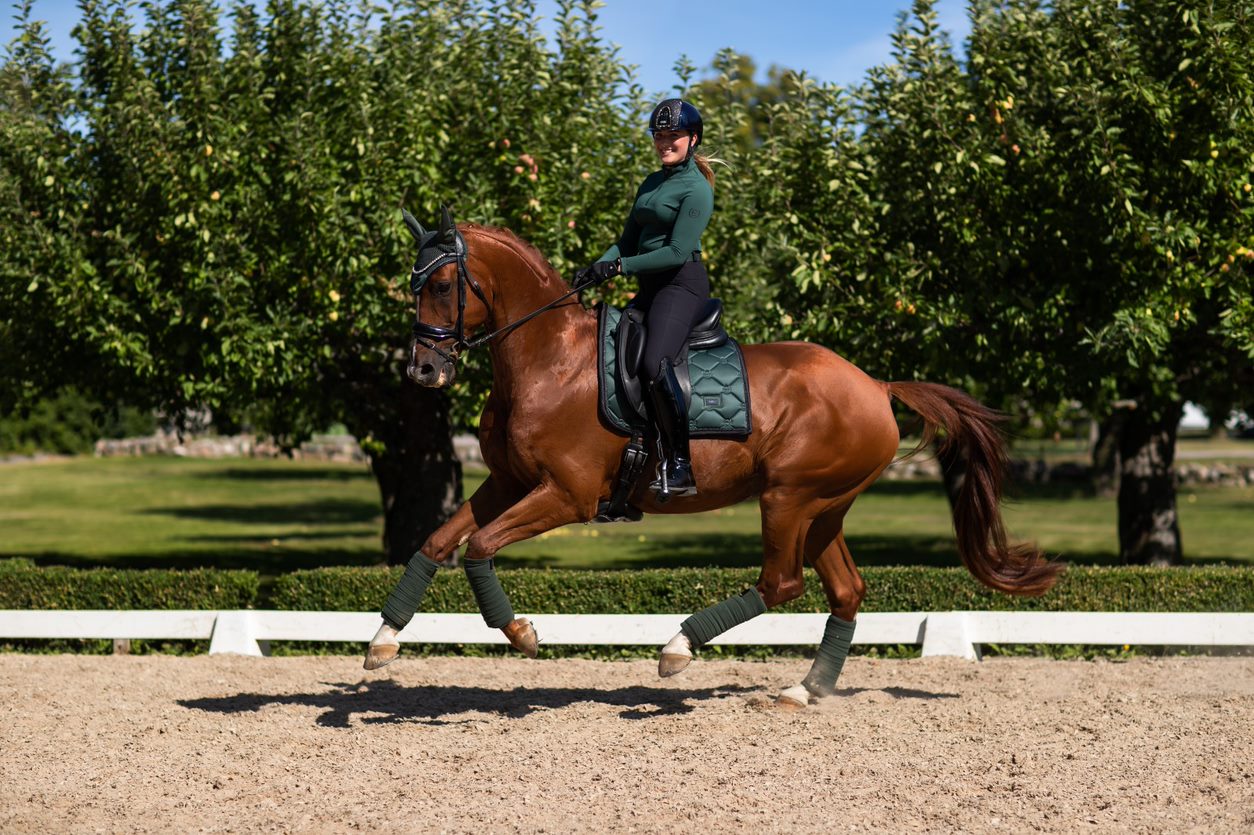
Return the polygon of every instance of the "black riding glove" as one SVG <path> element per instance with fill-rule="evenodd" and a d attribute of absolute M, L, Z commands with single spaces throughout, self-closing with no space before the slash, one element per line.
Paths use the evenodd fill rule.
<path fill-rule="evenodd" d="M 621 274 L 621 258 L 613 261 L 599 261 L 578 271 L 575 276 L 574 285 L 577 290 L 585 287 L 601 283 L 614 276 Z"/>

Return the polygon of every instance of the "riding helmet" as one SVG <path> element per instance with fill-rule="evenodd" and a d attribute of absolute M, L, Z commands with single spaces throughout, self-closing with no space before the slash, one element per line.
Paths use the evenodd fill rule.
<path fill-rule="evenodd" d="M 650 133 L 666 130 L 684 131 L 691 132 L 695 137 L 694 148 L 701 143 L 703 131 L 702 116 L 694 105 L 680 99 L 668 99 L 659 103 L 652 112 L 649 123 Z"/>

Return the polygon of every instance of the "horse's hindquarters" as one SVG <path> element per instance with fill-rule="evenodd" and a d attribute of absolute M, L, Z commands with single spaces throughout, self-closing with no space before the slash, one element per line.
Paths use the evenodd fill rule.
<path fill-rule="evenodd" d="M 800 484 L 808 482 L 827 490 L 839 485 L 859 485 L 879 474 L 892 460 L 898 448 L 899 433 L 885 386 L 830 350 L 801 341 L 747 346 L 743 349 L 749 376 L 754 432 L 748 440 L 767 484 L 784 482 Z"/>

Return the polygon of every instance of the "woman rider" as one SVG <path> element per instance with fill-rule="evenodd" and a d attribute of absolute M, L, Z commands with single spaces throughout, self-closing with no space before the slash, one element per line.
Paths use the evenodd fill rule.
<path fill-rule="evenodd" d="M 640 288 L 631 305 L 646 314 L 646 338 L 641 371 L 646 383 L 646 405 L 664 448 L 665 482 L 661 476 L 651 486 L 669 496 L 689 496 L 697 492 L 691 465 L 687 409 L 674 369 L 675 361 L 709 298 L 709 280 L 701 261 L 700 236 L 708 224 L 713 207 L 713 174 L 707 157 L 695 153 L 704 133 L 701 116 L 691 103 L 671 98 L 655 106 L 648 125 L 662 168 L 648 176 L 640 186 L 620 239 L 595 262 L 575 275 L 576 287 L 598 283 L 618 274 L 635 274 Z"/>

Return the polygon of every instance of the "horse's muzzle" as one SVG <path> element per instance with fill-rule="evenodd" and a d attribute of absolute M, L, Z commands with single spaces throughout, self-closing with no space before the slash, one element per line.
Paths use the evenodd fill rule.
<path fill-rule="evenodd" d="M 430 352 L 424 351 L 425 357 L 419 357 L 416 345 L 411 351 L 411 358 L 406 370 L 407 376 L 416 383 L 426 387 L 443 388 L 452 384 L 456 375 L 456 366 L 452 363 L 435 356 Z"/>

